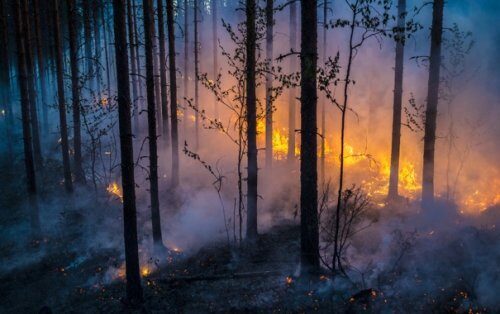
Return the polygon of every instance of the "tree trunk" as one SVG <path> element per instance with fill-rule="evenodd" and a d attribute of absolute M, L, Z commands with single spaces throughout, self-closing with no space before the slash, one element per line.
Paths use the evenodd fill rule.
<path fill-rule="evenodd" d="M 390 199 L 394 199 L 398 197 L 398 178 L 399 172 L 400 150 L 401 126 L 402 101 L 403 87 L 404 50 L 404 36 L 406 5 L 406 0 L 398 0 L 398 18 L 397 22 L 399 35 L 396 39 L 395 79 L 394 88 L 393 111 L 392 136 L 391 158 L 391 162 L 388 197 Z"/>
<path fill-rule="evenodd" d="M 92 45 L 91 21 L 90 13 L 91 15 L 90 1 L 82 1 L 83 9 L 83 16 L 84 40 L 84 44 L 86 64 L 87 69 L 86 70 L 87 82 L 92 83 L 93 79 L 92 77 L 94 74 L 93 66 Z M 93 86 L 91 84 L 87 86 Z"/>
<path fill-rule="evenodd" d="M 19 1 L 14 1 L 14 16 L 16 30 L 16 34 L 18 65 L 18 77 L 21 100 L 22 129 L 23 133 L 24 157 L 28 198 L 31 209 L 31 227 L 33 235 L 36 236 L 40 233 L 40 225 L 38 213 L 36 178 L 33 156 L 30 122 L 30 113 L 28 80 L 26 62 L 26 53 L 24 45 L 26 41 L 25 37 L 26 33 L 23 26 L 20 6 Z"/>
<path fill-rule="evenodd" d="M 95 79 L 97 91 L 100 96 L 101 93 L 102 74 L 101 55 L 101 40 L 100 36 L 101 34 L 101 30 L 99 26 L 99 11 L 102 9 L 100 3 L 99 5 L 100 0 L 94 0 L 93 2 L 92 17 L 93 21 L 94 45 L 94 53 L 96 73 L 96 81 Z M 109 71 L 109 67 L 107 67 L 108 73 Z M 110 98 L 110 95 L 106 96 Z M 107 49 L 106 44 L 105 47 Z"/>
<path fill-rule="evenodd" d="M 162 132 L 165 142 L 168 146 L 170 139 L 170 129 L 168 117 L 168 101 L 167 86 L 166 51 L 165 28 L 164 17 L 163 0 L 157 0 L 158 29 L 159 41 L 160 74 L 161 94 L 161 104 L 162 110 L 163 128 Z"/>
<path fill-rule="evenodd" d="M 134 47 L 136 56 L 137 70 L 137 74 L 138 94 L 139 100 L 137 103 L 137 109 L 136 113 L 137 119 L 136 128 L 136 132 L 140 132 L 140 123 L 139 114 L 143 107 L 143 96 L 141 80 L 142 75 L 140 51 L 138 28 L 137 13 L 137 8 L 134 0 L 134 4 L 132 8 L 133 11 L 134 35 L 135 46 Z"/>
<path fill-rule="evenodd" d="M 213 36 L 212 40 L 213 46 L 213 75 L 215 81 L 218 75 L 218 26 L 217 28 L 218 20 L 218 11 L 217 0 L 211 0 L 212 16 L 212 36 Z M 217 97 L 214 95 L 214 117 L 219 120 L 219 113 Z"/>
<path fill-rule="evenodd" d="M 195 87 L 195 97 L 194 101 L 196 110 L 195 111 L 195 149 L 198 150 L 199 148 L 199 110 L 200 112 L 199 103 L 199 82 L 198 78 L 199 74 L 199 46 L 200 44 L 198 40 L 198 22 L 199 24 L 198 17 L 198 9 L 199 11 L 198 2 L 200 0 L 194 0 L 194 59 L 195 65 L 194 63 L 195 71 L 194 75 Z"/>
<path fill-rule="evenodd" d="M 56 68 L 57 76 L 58 98 L 59 106 L 58 104 L 60 125 L 61 147 L 63 164 L 64 180 L 65 189 L 69 193 L 73 192 L 72 178 L 70 166 L 68 137 L 66 115 L 66 110 L 64 88 L 64 80 L 63 57 L 62 43 L 61 39 L 58 0 L 53 0 L 54 22 L 54 35 L 56 51 Z"/>
<path fill-rule="evenodd" d="M 112 36 L 110 35 L 108 37 L 107 22 L 107 16 L 110 14 L 106 14 L 106 7 L 104 4 L 104 7 L 100 10 L 101 14 L 101 19 L 103 22 L 104 45 L 105 57 L 106 69 L 107 89 L 107 93 L 108 97 L 111 97 L 111 74 L 112 68 L 110 65 L 109 41 L 108 38 Z M 111 34 L 111 31 L 108 33 Z"/>
<path fill-rule="evenodd" d="M 301 21 L 301 63 L 301 150 L 300 167 L 301 173 L 300 177 L 301 185 L 300 201 L 301 211 L 301 267 L 304 272 L 315 272 L 319 270 L 319 242 L 317 209 L 318 205 L 317 196 L 317 103 L 316 75 L 317 63 L 317 0 L 302 0 Z"/>
<path fill-rule="evenodd" d="M 295 89 L 291 88 L 289 91 L 289 119 L 288 123 L 289 127 L 288 134 L 288 145 L 287 160 L 292 163 L 294 162 L 295 158 L 295 122 L 296 118 L 295 114 L 296 108 L 296 98 Z M 296 19 L 297 21 L 296 12 L 296 2 L 290 2 L 290 49 L 296 52 L 296 38 L 297 28 Z M 290 72 L 296 71 L 296 58 L 293 54 L 290 58 Z"/>
<path fill-rule="evenodd" d="M 258 170 L 257 165 L 256 124 L 257 124 L 256 103 L 256 58 L 255 54 L 256 46 L 256 30 L 255 26 L 256 12 L 256 5 L 255 0 L 246 0 L 246 87 L 247 141 L 247 203 L 247 239 L 251 241 L 255 241 L 258 235 L 257 226 L 257 185 L 258 181 L 257 174 Z"/>
<path fill-rule="evenodd" d="M 156 36 L 155 17 L 154 12 L 153 1 L 151 4 L 153 14 L 151 19 L 152 23 L 151 35 L 152 41 L 153 68 L 154 89 L 155 93 L 155 100 L 157 113 L 156 114 L 157 117 L 156 122 L 157 122 L 159 137 L 163 130 L 163 120 L 162 118 L 163 114 L 162 110 L 161 87 L 159 63 L 159 56 L 157 50 L 157 43 L 159 42 Z"/>
<path fill-rule="evenodd" d="M 127 18 L 128 34 L 130 54 L 130 60 L 132 76 L 131 75 L 132 87 L 132 94 L 131 109 L 133 113 L 134 119 L 134 124 L 136 132 L 138 132 L 139 121 L 138 102 L 139 95 L 138 90 L 139 89 L 138 82 L 138 75 L 136 53 L 135 44 L 136 46 L 135 35 L 135 28 L 133 14 L 132 0 L 127 0 Z"/>
<path fill-rule="evenodd" d="M 42 115 L 44 132 L 47 134 L 48 132 L 48 109 L 46 83 L 46 75 L 45 62 L 43 53 L 42 40 L 42 31 L 40 21 L 40 11 L 39 0 L 33 0 L 34 17 L 35 25 L 35 41 L 37 53 L 38 71 L 40 82 Z"/>
<path fill-rule="evenodd" d="M 189 13 L 188 0 L 184 0 L 184 76 L 183 86 L 184 92 L 184 99 L 187 99 L 189 95 L 189 35 L 188 37 L 189 31 Z M 187 125 L 188 117 L 188 110 L 187 105 L 183 111 L 183 115 L 184 137 L 186 138 Z"/>
<path fill-rule="evenodd" d="M 74 27 L 69 27 L 70 62 L 71 66 L 71 79 L 72 101 L 73 126 L 74 128 L 74 167 L 75 181 L 79 183 L 85 183 L 85 176 L 82 165 L 81 127 L 80 116 L 80 98 L 79 79 L 80 81 L 78 58 L 78 46 L 77 29 Z M 70 25 L 78 25 L 75 0 L 68 0 L 68 21 Z"/>
<path fill-rule="evenodd" d="M 321 148 L 320 171 L 321 178 L 320 182 L 323 187 L 325 183 L 325 173 L 326 155 L 325 157 L 326 151 L 326 101 L 325 97 L 322 97 L 321 105 L 322 109 L 321 118 Z M 323 64 L 325 64 L 327 59 L 327 39 L 328 7 L 328 0 L 324 0 L 323 3 L 323 57 Z"/>
<path fill-rule="evenodd" d="M 273 144 L 272 140 L 273 132 L 273 110 L 272 95 L 273 79 L 272 75 L 269 71 L 266 75 L 266 98 L 265 143 L 265 157 L 266 167 L 269 172 L 272 168 L 273 154 Z M 266 58 L 269 64 L 271 68 L 273 64 L 273 37 L 274 15 L 274 0 L 267 0 L 266 5 Z"/>
<path fill-rule="evenodd" d="M 177 87 L 176 72 L 175 45 L 174 12 L 174 7 L 173 0 L 167 0 L 167 23 L 169 47 L 169 63 L 170 85 L 171 122 L 172 168 L 172 187 L 177 187 L 179 180 L 179 164 L 178 131 L 177 108 Z"/>
<path fill-rule="evenodd" d="M 146 69 L 146 80 L 148 111 L 148 127 L 149 149 L 149 174 L 150 186 L 151 206 L 152 220 L 153 240 L 156 247 L 162 246 L 162 236 L 159 206 L 158 183 L 158 167 L 156 121 L 155 90 L 153 45 L 154 35 L 154 26 L 152 0 L 143 0 L 144 31 L 145 41 Z"/>
<path fill-rule="evenodd" d="M 118 104 L 120 141 L 123 199 L 124 233 L 126 268 L 126 282 L 127 298 L 130 304 L 139 303 L 142 301 L 142 291 L 139 267 L 136 208 L 135 192 L 134 161 L 130 109 L 131 105 L 130 100 L 129 69 L 126 37 L 125 10 L 125 0 L 113 0 L 115 45 L 115 50 L 117 74 Z"/>
<path fill-rule="evenodd" d="M 423 155 L 423 171 L 422 202 L 422 206 L 426 208 L 432 205 L 434 201 L 434 161 L 436 130 L 436 126 L 438 99 L 441 61 L 441 49 L 443 22 L 443 18 L 444 0 L 434 0 L 433 7 L 433 12 L 431 36 L 431 46 L 429 68 L 429 76 L 428 87 L 427 106 L 425 116 L 424 154 Z"/>
<path fill-rule="evenodd" d="M 2 109 L 6 118 L 6 134 L 7 151 L 9 156 L 12 156 L 13 152 L 13 138 L 12 134 L 14 123 L 11 101 L 11 94 L 10 96 L 11 88 L 10 76 L 9 49 L 0 49 L 0 100 L 2 103 Z M 7 22 L 8 18 L 4 6 L 4 1 L 0 0 L 0 44 L 3 47 L 9 47 L 8 42 Z"/>
<path fill-rule="evenodd" d="M 37 169 L 40 170 L 43 168 L 43 163 L 40 140 L 36 96 L 35 84 L 34 67 L 31 37 L 31 30 L 29 9 L 27 0 L 22 0 L 21 2 L 23 14 L 23 20 L 25 36 L 25 52 L 28 80 L 28 84 L 31 122 L 33 146 L 34 159 Z"/>

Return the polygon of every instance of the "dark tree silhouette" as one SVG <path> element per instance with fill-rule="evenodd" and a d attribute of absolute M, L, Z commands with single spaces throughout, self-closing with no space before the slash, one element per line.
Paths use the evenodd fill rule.
<path fill-rule="evenodd" d="M 179 182 L 179 142 L 178 137 L 177 100 L 177 84 L 176 73 L 177 69 L 176 66 L 175 45 L 174 12 L 174 7 L 173 0 L 167 0 L 167 21 L 168 37 L 169 59 L 170 90 L 171 116 L 171 133 L 172 141 L 171 139 L 172 159 L 172 180 L 171 182 L 173 187 L 177 186 Z"/>
<path fill-rule="evenodd" d="M 74 134 L 73 133 L 74 157 L 74 163 L 73 167 L 75 176 L 75 181 L 79 183 L 85 183 L 85 176 L 82 165 L 82 154 L 81 131 L 80 111 L 81 107 L 80 102 L 80 89 L 79 85 L 80 79 L 78 57 L 78 38 L 76 26 L 78 22 L 76 9 L 75 0 L 68 0 L 67 11 L 68 9 L 68 21 L 70 25 L 74 25 L 74 27 L 69 27 L 69 36 L 71 76 L 72 106 L 72 111 Z"/>
<path fill-rule="evenodd" d="M 273 79 L 272 75 L 269 71 L 266 75 L 266 101 L 265 138 L 265 159 L 266 167 L 268 171 L 272 168 L 273 150 L 273 144 L 272 140 L 273 132 L 273 110 L 272 95 Z M 274 0 L 267 0 L 265 12 L 266 12 L 266 58 L 270 67 L 272 67 L 273 61 L 273 45 L 274 7 Z"/>
<path fill-rule="evenodd" d="M 296 99 L 295 88 L 291 88 L 289 91 L 289 108 L 288 127 L 289 125 L 288 134 L 288 145 L 287 158 L 289 162 L 293 162 L 295 159 L 295 127 L 296 113 L 295 115 L 296 107 Z M 295 1 L 291 1 L 290 4 L 290 24 L 289 28 L 290 36 L 290 51 L 296 51 L 297 17 L 297 5 Z M 294 72 L 296 69 L 296 59 L 293 54 L 290 58 L 290 72 Z"/>
<path fill-rule="evenodd" d="M 54 29 L 54 36 L 56 51 L 56 68 L 57 76 L 58 98 L 59 122 L 61 147 L 63 163 L 64 183 L 66 191 L 70 193 L 73 192 L 73 188 L 72 179 L 69 156 L 69 148 L 66 115 L 65 95 L 64 86 L 63 52 L 62 47 L 62 43 L 60 29 L 60 21 L 58 0 L 53 0 L 53 7 L 54 21 L 53 25 Z"/>
<path fill-rule="evenodd" d="M 218 26 L 217 28 L 218 20 L 218 9 L 217 0 L 211 0 L 212 20 L 212 34 L 213 56 L 213 78 L 217 77 L 218 73 Z M 219 119 L 219 114 L 218 103 L 217 99 L 214 95 L 214 117 Z"/>
<path fill-rule="evenodd" d="M 247 141 L 247 229 L 246 234 L 248 239 L 252 241 L 256 239 L 258 234 L 257 227 L 257 185 L 258 181 L 257 174 L 257 154 L 256 131 L 257 117 L 256 94 L 256 58 L 255 54 L 256 46 L 256 30 L 255 26 L 256 12 L 256 5 L 255 0 L 246 0 L 246 97 Z"/>
<path fill-rule="evenodd" d="M 194 68 L 195 72 L 194 75 L 195 87 L 194 94 L 195 92 L 194 98 L 194 102 L 196 110 L 195 111 L 195 149 L 198 150 L 199 148 L 199 127 L 200 123 L 199 118 L 199 113 L 200 109 L 199 104 L 199 48 L 200 48 L 198 27 L 199 25 L 199 5 L 198 0 L 194 0 L 193 13 L 194 22 L 193 20 L 194 28 Z"/>
<path fill-rule="evenodd" d="M 136 51 L 136 47 L 137 43 L 135 39 L 136 27 L 135 29 L 134 14 L 132 4 L 132 0 L 127 0 L 127 18 L 128 34 L 130 53 L 130 62 L 132 77 L 131 76 L 132 86 L 132 110 L 134 113 L 134 126 L 136 131 L 139 131 L 139 123 L 138 102 L 139 95 L 138 72 L 138 67 Z"/>
<path fill-rule="evenodd" d="M 7 118 L 6 125 L 6 139 L 8 152 L 8 156 L 12 156 L 13 148 L 13 138 L 12 134 L 13 126 L 13 117 L 11 101 L 10 71 L 9 54 L 8 49 L 0 49 L 0 101 L 2 101 L 2 109 Z M 0 0 L 0 44 L 3 47 L 9 47 L 8 43 L 7 22 L 8 19 L 4 5 L 4 1 Z"/>
<path fill-rule="evenodd" d="M 398 34 L 395 38 L 396 42 L 395 73 L 393 108 L 392 138 L 391 155 L 391 163 L 389 185 L 388 198 L 393 199 L 397 198 L 398 194 L 400 147 L 401 131 L 402 93 L 403 95 L 403 78 L 404 56 L 404 34 L 405 26 L 406 4 L 406 0 L 398 0 L 398 15 L 397 22 Z"/>
<path fill-rule="evenodd" d="M 425 116 L 424 154 L 423 155 L 423 166 L 422 203 L 424 208 L 432 205 L 434 201 L 434 160 L 436 133 L 436 127 L 437 111 L 439 92 L 440 71 L 441 63 L 441 50 L 443 23 L 444 0 L 434 0 L 433 5 L 433 13 L 431 35 L 431 45 L 429 65 L 429 76 L 428 85 L 427 106 Z"/>
<path fill-rule="evenodd" d="M 39 0 L 33 0 L 33 4 L 35 28 L 35 40 L 37 56 L 38 70 L 38 75 L 40 83 L 42 115 L 43 124 L 43 128 L 46 134 L 48 131 L 49 126 L 48 117 L 47 89 L 46 78 L 46 73 L 44 56 L 43 52 L 42 37 L 42 32 L 40 18 L 40 11 Z"/>
<path fill-rule="evenodd" d="M 184 0 L 184 68 L 183 79 L 184 77 L 183 86 L 183 95 L 184 99 L 188 99 L 189 95 L 189 11 L 188 0 Z M 188 111 L 186 107 L 183 112 L 184 113 L 183 118 L 184 133 L 186 133 L 187 127 L 187 119 Z"/>
<path fill-rule="evenodd" d="M 33 235 L 36 236 L 40 233 L 40 226 L 37 199 L 37 191 L 35 171 L 33 156 L 30 122 L 30 108 L 29 101 L 28 80 L 26 64 L 25 37 L 26 34 L 23 27 L 21 10 L 19 1 L 14 1 L 14 16 L 16 32 L 17 55 L 18 61 L 18 78 L 21 101 L 22 129 L 23 136 L 24 154 L 28 200 L 31 208 L 31 227 Z"/>
<path fill-rule="evenodd" d="M 161 102 L 163 126 L 162 133 L 165 142 L 168 144 L 170 140 L 170 129 L 168 117 L 168 105 L 167 82 L 166 54 L 165 39 L 165 32 L 164 11 L 163 0 L 157 0 L 158 31 L 159 49 L 160 66 Z"/>
<path fill-rule="evenodd" d="M 302 0 L 301 22 L 301 64 L 301 135 L 300 182 L 301 188 L 300 197 L 301 219 L 301 267 L 304 272 L 316 272 L 319 268 L 319 238 L 317 208 L 318 210 L 317 187 L 317 92 L 316 82 L 317 60 L 317 0 Z"/>
<path fill-rule="evenodd" d="M 28 81 L 28 85 L 30 109 L 30 119 L 32 132 L 33 150 L 35 164 L 38 170 L 43 169 L 43 161 L 40 140 L 38 118 L 37 101 L 35 85 L 35 74 L 32 47 L 32 41 L 29 8 L 27 0 L 21 0 L 22 12 L 25 36 L 24 38 L 25 42 L 25 52 Z"/>
<path fill-rule="evenodd" d="M 84 45 L 86 64 L 86 76 L 89 78 L 94 75 L 92 49 L 92 41 L 91 18 L 91 12 L 90 1 L 82 1 L 83 9 L 83 18 L 84 40 Z"/>
<path fill-rule="evenodd" d="M 130 90 L 128 70 L 128 58 L 126 36 L 125 9 L 125 0 L 113 0 L 116 66 L 118 95 L 119 128 L 120 134 L 121 163 L 123 194 L 124 236 L 125 244 L 126 270 L 126 281 L 127 299 L 131 304 L 142 302 L 142 290 L 140 278 L 139 267 L 137 232 L 134 168 L 131 120 L 130 113 L 131 106 L 130 97 Z"/>
<path fill-rule="evenodd" d="M 154 26 L 152 0 L 143 0 L 144 31 L 145 41 L 146 71 L 147 106 L 148 122 L 149 156 L 149 177 L 150 185 L 151 207 L 152 220 L 153 240 L 156 247 L 162 247 L 162 238 L 160 217 L 158 187 L 158 162 L 157 147 L 156 118 L 155 93 L 154 64 L 153 46 L 154 34 Z"/>

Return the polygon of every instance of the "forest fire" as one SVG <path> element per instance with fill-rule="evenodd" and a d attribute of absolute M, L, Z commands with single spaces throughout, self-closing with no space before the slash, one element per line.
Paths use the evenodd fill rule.
<path fill-rule="evenodd" d="M 110 195 L 115 196 L 119 198 L 122 203 L 123 201 L 123 193 L 121 187 L 115 182 L 113 182 L 109 184 L 107 188 L 107 191 Z"/>
<path fill-rule="evenodd" d="M 500 1 L 316 0 L 165 0 L 89 1 L 67 0 L 1 0 L 0 5 L 0 180 L 0 238 L 0 313 L 137 312 L 200 313 L 280 312 L 416 313 L 500 313 L 497 247 L 500 237 L 499 99 L 498 24 Z"/>

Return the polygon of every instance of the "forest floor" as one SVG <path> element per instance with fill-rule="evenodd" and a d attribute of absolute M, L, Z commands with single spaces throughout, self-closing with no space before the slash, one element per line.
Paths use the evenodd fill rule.
<path fill-rule="evenodd" d="M 140 269 L 143 277 L 144 302 L 140 309 L 127 309 L 122 301 L 125 291 L 121 244 L 122 235 L 121 207 L 118 201 L 92 200 L 67 202 L 53 196 L 45 196 L 42 221 L 53 221 L 53 225 L 43 226 L 47 232 L 37 241 L 30 240 L 27 208 L 22 206 L 24 191 L 21 180 L 15 180 L 3 169 L 0 180 L 6 182 L 0 198 L 0 236 L 3 240 L 0 244 L 0 313 L 49 313 L 48 308 L 54 313 L 200 313 L 212 312 L 233 313 L 275 312 L 296 313 L 320 312 L 325 313 L 389 313 L 396 312 L 445 313 L 490 312 L 476 301 L 474 287 L 463 286 L 460 263 L 456 256 L 462 256 L 464 267 L 470 268 L 472 263 L 460 249 L 462 242 L 451 241 L 447 244 L 455 254 L 449 257 L 457 262 L 458 266 L 436 258 L 433 263 L 444 273 L 449 272 L 453 277 L 437 278 L 434 272 L 426 280 L 445 282 L 447 290 L 440 288 L 429 295 L 422 289 L 406 295 L 402 292 L 389 293 L 388 286 L 371 287 L 347 278 L 333 278 L 326 272 L 308 281 L 298 278 L 300 228 L 295 221 L 282 221 L 261 234 L 256 243 L 251 245 L 244 243 L 239 247 L 230 247 L 223 241 L 204 246 L 198 250 L 184 253 L 176 250 L 169 250 L 160 258 L 147 260 L 146 269 Z M 498 230 L 470 228 L 462 237 L 481 248 L 472 253 L 489 259 L 498 257 Z M 417 285 L 426 279 L 409 277 L 407 285 Z M 409 259 L 417 260 L 417 257 L 409 255 Z M 499 275 L 498 270 L 493 273 L 495 277 Z M 388 281 L 394 280 L 392 273 Z M 491 278 L 495 283 L 499 278 Z"/>

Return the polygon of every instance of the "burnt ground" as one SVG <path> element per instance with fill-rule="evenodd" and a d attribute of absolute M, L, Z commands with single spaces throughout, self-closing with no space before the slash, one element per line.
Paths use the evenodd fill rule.
<path fill-rule="evenodd" d="M 24 188 L 18 180 L 9 180 L 8 174 L 1 172 L 6 188 L 0 196 L 1 213 L 0 217 L 1 231 L 0 256 L 2 263 L 0 270 L 0 313 L 37 313 L 43 309 L 58 313 L 200 313 L 210 312 L 231 313 L 266 313 L 273 312 L 296 313 L 320 312 L 325 313 L 440 313 L 495 312 L 476 303 L 474 289 L 461 283 L 461 278 L 451 281 L 449 276 L 442 280 L 449 285 L 429 295 L 421 290 L 408 294 L 390 291 L 388 283 L 402 274 L 395 272 L 388 275 L 385 282 L 374 288 L 346 278 L 333 278 L 326 272 L 309 280 L 298 278 L 299 227 L 294 222 L 284 221 L 260 235 L 256 244 L 229 247 L 225 242 L 219 242 L 188 253 L 170 251 L 160 258 L 147 260 L 148 271 L 143 274 L 144 304 L 138 309 L 128 309 L 122 301 L 126 289 L 121 269 L 123 262 L 120 245 L 105 245 L 109 241 L 121 242 L 121 218 L 120 204 L 105 197 L 82 203 L 75 200 L 70 204 L 54 200 L 49 191 L 43 191 L 45 218 L 55 222 L 46 228 L 45 236 L 35 241 L 30 240 L 27 209 L 22 206 Z M 490 251 L 494 249 L 498 239 L 498 231 L 487 232 L 471 229 L 467 237 L 487 244 L 483 250 Z M 411 285 L 426 280 L 416 277 Z M 443 273 L 447 272 L 447 264 L 443 262 Z"/>

